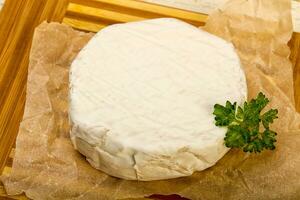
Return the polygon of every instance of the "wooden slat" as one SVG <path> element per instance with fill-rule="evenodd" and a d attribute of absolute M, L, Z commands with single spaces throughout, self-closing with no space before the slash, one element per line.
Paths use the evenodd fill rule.
<path fill-rule="evenodd" d="M 297 111 L 300 112 L 300 33 L 294 33 L 292 38 L 290 42 L 289 41 L 289 45 L 291 49 L 291 54 L 290 58 L 292 62 L 294 70 L 294 78 L 295 96 L 295 103 Z"/>
<path fill-rule="evenodd" d="M 122 13 L 126 13 L 133 16 L 137 16 L 144 17 L 148 19 L 150 18 L 165 17 L 172 17 L 176 18 L 181 19 L 195 25 L 203 25 L 207 18 L 207 15 L 178 9 L 146 3 L 144 2 L 132 0 L 70 0 L 70 2 L 76 4 L 96 8 L 103 10 L 108 10 L 117 12 Z"/>
<path fill-rule="evenodd" d="M 111 19 L 107 19 L 101 18 L 97 16 L 95 16 L 91 14 L 84 13 L 80 13 L 76 11 L 69 11 L 71 10 L 67 11 L 64 20 L 65 18 L 74 19 L 78 21 L 89 22 L 90 22 L 94 24 L 102 24 L 109 25 L 114 24 L 119 22 L 114 21 Z"/>
<path fill-rule="evenodd" d="M 133 16 L 141 16 L 148 19 L 153 18 L 158 18 L 163 16 L 159 14 L 152 12 L 154 13 L 145 12 L 140 10 L 125 8 L 127 7 L 117 6 L 117 7 L 113 5 L 109 4 L 104 4 L 97 2 L 95 4 L 96 6 L 96 7 L 92 5 L 94 4 L 93 2 L 89 2 L 85 1 L 79 4 L 73 3 L 71 4 L 75 4 L 77 8 L 76 9 L 75 13 L 81 13 L 76 11 L 81 9 L 79 8 L 82 6 L 84 6 L 92 8 L 96 8 L 99 10 L 103 10 L 115 12 L 120 13 L 128 13 Z M 91 15 L 93 15 L 93 13 L 88 14 Z M 68 12 L 67 13 L 68 15 Z"/>
<path fill-rule="evenodd" d="M 20 1 L 12 0 L 6 0 L 4 5 L 0 14 L 0 67 L 0 134 L 0 172 L 2 171 L 11 149 L 14 143 L 22 115 L 25 99 L 25 92 L 28 61 L 30 49 L 34 28 L 44 20 L 53 21 L 61 21 L 65 13 L 60 13 L 65 11 L 68 4 L 68 0 L 52 1 L 54 0 L 24 0 Z"/>
<path fill-rule="evenodd" d="M 116 23 L 120 22 L 123 23 L 127 22 L 143 20 L 148 19 L 143 16 L 137 16 L 129 14 L 123 13 L 107 10 L 89 7 L 87 6 L 79 6 L 76 4 L 70 3 L 67 10 L 66 16 L 68 16 L 68 12 L 72 12 L 74 13 L 78 12 L 80 14 L 90 16 L 91 14 L 95 17 L 98 17 L 100 23 L 102 19 L 103 20 L 107 20 L 112 21 Z"/>
<path fill-rule="evenodd" d="M 6 98 L 3 105 L 2 104 L 2 109 L 0 113 L 0 124 L 1 136 L 3 138 L 2 142 L 0 139 L 0 145 L 1 150 L 0 155 L 2 154 L 1 160 L 4 164 L 7 160 L 10 152 L 15 142 L 15 139 L 18 131 L 19 123 L 22 117 L 25 101 L 26 82 L 27 68 L 28 60 L 27 62 L 24 57 L 23 62 L 20 62 L 20 67 L 11 84 L 10 91 L 6 94 Z M 3 167 L 0 170 L 1 171 Z"/>
<path fill-rule="evenodd" d="M 78 30 L 80 30 L 88 32 L 97 32 L 108 25 L 105 24 L 97 24 L 90 22 L 88 22 L 80 20 L 69 18 L 64 18 L 63 21 L 63 23 L 67 24 Z"/>
<path fill-rule="evenodd" d="M 115 0 L 110 1 L 100 0 L 70 0 L 71 2 L 68 7 L 66 14 L 66 20 L 64 20 L 65 23 L 74 27 L 77 29 L 82 30 L 96 32 L 100 30 L 104 26 L 113 24 L 118 23 L 122 23 L 141 20 L 164 17 L 174 17 L 180 19 L 197 26 L 204 25 L 207 16 L 197 13 L 190 12 L 184 11 L 177 9 L 160 6 L 142 2 L 138 2 L 133 0 L 127 0 L 123 1 Z"/>

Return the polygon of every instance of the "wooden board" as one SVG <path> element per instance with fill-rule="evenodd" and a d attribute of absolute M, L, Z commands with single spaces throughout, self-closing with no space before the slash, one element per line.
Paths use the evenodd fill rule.
<path fill-rule="evenodd" d="M 75 0 L 71 0 L 67 10 L 66 15 L 64 19 L 64 23 L 68 24 L 80 30 L 96 32 L 102 28 L 106 26 L 111 24 L 142 20 L 154 18 L 167 17 L 172 17 L 180 19 L 197 26 L 205 25 L 204 24 L 207 18 L 207 15 L 192 12 L 188 11 L 155 5 L 138 1 L 130 0 Z"/>
<path fill-rule="evenodd" d="M 172 17 L 180 19 L 197 26 L 203 25 L 208 17 L 203 14 L 172 8 L 155 5 L 135 0 L 24 0 L 20 1 L 12 0 L 7 0 L 0 14 L 0 36 L 0 107 L 0 172 L 9 173 L 11 167 L 13 154 L 9 154 L 13 147 L 23 113 L 25 98 L 27 71 L 29 54 L 34 28 L 40 23 L 45 20 L 63 22 L 70 25 L 75 28 L 80 30 L 96 32 L 108 25 L 118 23 L 161 17 Z M 300 110 L 300 33 L 294 33 L 293 37 L 289 44 L 292 50 L 291 59 L 294 69 L 296 107 Z M 6 195 L 3 186 L 0 185 L 0 198 Z M 8 197 L 14 199 L 28 199 L 23 196 Z"/>
<path fill-rule="evenodd" d="M 300 33 L 294 33 L 292 38 L 290 42 L 289 41 L 289 45 L 291 49 L 291 54 L 290 59 L 293 65 L 294 72 L 294 76 L 295 100 L 295 105 L 298 112 L 300 112 Z"/>
<path fill-rule="evenodd" d="M 14 145 L 20 121 L 23 115 L 23 109 L 24 109 L 28 62 L 30 49 L 34 28 L 44 20 L 53 21 L 62 21 L 68 4 L 67 0 L 51 1 L 53 0 L 24 0 L 20 1 L 12 0 L 6 0 L 0 14 L 0 36 L 0 91 L 0 172 L 9 172 L 10 166 L 4 168 L 5 164 L 9 157 L 9 153 Z"/>

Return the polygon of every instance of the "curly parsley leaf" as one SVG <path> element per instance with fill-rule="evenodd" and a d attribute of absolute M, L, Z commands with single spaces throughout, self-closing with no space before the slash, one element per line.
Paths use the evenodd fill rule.
<path fill-rule="evenodd" d="M 216 126 L 227 127 L 226 137 L 224 138 L 226 146 L 232 148 L 240 148 L 247 152 L 260 152 L 265 149 L 274 150 L 275 148 L 276 136 L 276 132 L 272 131 L 269 126 L 274 120 L 278 118 L 278 109 L 271 109 L 265 113 L 261 114 L 262 110 L 266 107 L 269 102 L 269 100 L 264 94 L 260 92 L 255 99 L 253 99 L 249 102 L 245 102 L 242 107 L 238 106 L 236 102 L 232 103 L 228 101 L 226 102 L 225 106 L 219 104 L 215 104 L 214 107 L 215 122 Z M 261 128 L 261 122 L 263 126 Z"/>
<path fill-rule="evenodd" d="M 269 128 L 269 124 L 273 123 L 274 119 L 278 118 L 277 113 L 278 115 L 278 110 L 274 109 L 272 109 L 268 111 L 261 116 L 261 118 L 263 125 L 265 128 Z"/>
<path fill-rule="evenodd" d="M 249 135 L 248 130 L 245 129 L 238 125 L 233 125 L 228 127 L 228 130 L 225 137 L 225 145 L 228 146 L 238 148 L 243 147 L 245 143 L 247 143 L 249 140 Z"/>
<path fill-rule="evenodd" d="M 273 150 L 275 149 L 275 145 L 274 144 L 276 141 L 275 136 L 276 138 L 277 133 L 268 129 L 267 128 L 264 132 L 263 136 L 262 134 L 262 138 L 265 148 L 268 149 Z"/>
<path fill-rule="evenodd" d="M 217 117 L 215 117 L 217 127 L 218 126 L 227 126 L 232 123 L 235 119 L 235 117 L 236 103 L 232 104 L 228 101 L 227 101 L 225 106 L 224 106 L 217 104 L 214 106 L 214 110 L 213 114 Z"/>

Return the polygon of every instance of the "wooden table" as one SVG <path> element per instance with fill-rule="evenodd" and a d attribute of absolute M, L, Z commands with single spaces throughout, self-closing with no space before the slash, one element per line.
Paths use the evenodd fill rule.
<path fill-rule="evenodd" d="M 91 31 L 95 32 L 104 27 L 113 23 L 133 21 L 144 19 L 162 17 L 173 17 L 181 19 L 195 25 L 199 26 L 204 24 L 207 16 L 202 14 L 171 8 L 145 3 L 133 0 L 6 0 L 5 4 L 0 14 L 0 108 L 0 175 L 4 168 L 4 173 L 9 173 L 13 155 L 12 151 L 18 131 L 19 123 L 22 118 L 25 100 L 25 94 L 29 54 L 34 28 L 40 24 L 43 20 L 62 22 L 70 25 L 80 30 Z M 294 69 L 295 96 L 297 109 L 300 110 L 300 33 L 294 33 L 293 37 L 289 44 L 292 50 L 291 59 Z M 9 197 L 15 199 L 26 199 L 23 195 L 16 197 Z M 0 200 L 4 193 L 3 188 L 0 187 Z"/>

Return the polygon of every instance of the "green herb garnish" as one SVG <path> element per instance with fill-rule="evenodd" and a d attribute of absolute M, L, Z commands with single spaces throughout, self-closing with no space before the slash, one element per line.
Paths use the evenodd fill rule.
<path fill-rule="evenodd" d="M 217 104 L 214 105 L 214 109 L 215 121 L 216 126 L 227 127 L 226 137 L 224 138 L 226 146 L 232 148 L 241 148 L 245 152 L 260 152 L 265 149 L 274 150 L 275 148 L 276 137 L 277 133 L 271 130 L 270 129 L 270 124 L 277 118 L 278 110 L 276 109 L 271 109 L 265 113 L 261 114 L 261 112 L 266 106 L 269 102 L 269 98 L 266 98 L 264 94 L 260 92 L 257 97 L 249 102 L 244 103 L 243 107 L 237 106 L 236 102 L 232 103 L 227 101 L 225 106 Z"/>

